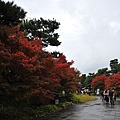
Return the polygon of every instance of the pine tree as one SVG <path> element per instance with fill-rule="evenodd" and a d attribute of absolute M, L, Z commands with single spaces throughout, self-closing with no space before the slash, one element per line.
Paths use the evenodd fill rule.
<path fill-rule="evenodd" d="M 15 2 L 9 2 L 9 1 L 5 3 L 4 1 L 0 0 L 0 24 L 9 26 L 13 25 L 17 25 L 22 22 L 21 21 L 24 17 L 25 19 L 26 12 L 20 7 L 15 4 L 13 3 Z"/>
<path fill-rule="evenodd" d="M 39 19 L 37 20 L 38 19 L 24 20 L 21 25 L 21 30 L 25 32 L 26 36 L 29 40 L 33 40 L 36 37 L 38 37 L 42 39 L 42 43 L 44 47 L 47 47 L 48 45 L 53 46 L 58 46 L 62 43 L 58 41 L 59 36 L 58 33 L 55 33 L 55 29 L 56 31 L 59 27 L 60 23 L 55 20 L 56 19 L 51 20 L 47 19 L 49 20 L 46 20 L 42 18 Z"/>

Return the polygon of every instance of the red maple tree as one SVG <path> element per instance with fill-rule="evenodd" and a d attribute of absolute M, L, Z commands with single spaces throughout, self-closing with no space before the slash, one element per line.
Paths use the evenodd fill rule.
<path fill-rule="evenodd" d="M 42 44 L 41 39 L 37 38 L 32 41 L 27 41 L 29 40 L 25 38 L 24 33 L 19 31 L 19 26 L 11 27 L 2 26 L 2 29 L 0 29 L 0 57 L 1 55 L 0 62 L 0 77 L 1 81 L 0 86 L 0 95 L 12 96 L 13 99 L 16 98 L 20 101 L 21 100 L 26 100 L 34 104 L 44 104 L 48 103 L 51 99 L 54 99 L 54 96 L 58 93 L 59 93 L 63 90 L 67 92 L 67 93 L 75 91 L 76 87 L 76 84 L 80 77 L 77 73 L 74 68 L 70 68 L 74 61 L 68 62 L 67 63 L 66 57 L 62 54 L 60 55 L 58 59 L 54 59 L 54 57 L 49 53 L 42 50 Z"/>
<path fill-rule="evenodd" d="M 7 26 L 3 27 L 7 39 L 1 39 L 0 42 L 0 57 L 1 55 L 0 64 L 1 62 L 0 67 L 1 69 L 0 74 L 2 81 L 2 82 L 0 85 L 2 94 L 7 94 L 8 96 L 8 93 L 16 97 L 20 96 L 19 99 L 27 98 L 27 99 L 31 97 L 33 94 L 34 92 L 36 95 L 36 90 L 40 92 L 39 99 L 39 103 L 41 103 L 41 104 L 46 102 L 46 100 L 50 101 L 52 94 L 52 90 L 56 84 L 57 83 L 58 85 L 58 81 L 53 84 L 51 84 L 52 86 L 51 88 L 49 87 L 50 88 L 45 87 L 46 85 L 46 79 L 50 81 L 48 77 L 47 79 L 48 75 L 45 79 L 43 74 L 44 68 L 47 72 L 47 70 L 49 67 L 49 66 L 45 69 L 47 65 L 45 64 L 44 66 L 45 61 L 48 61 L 50 64 L 50 60 L 48 60 L 48 57 L 46 59 L 47 54 L 42 49 L 42 42 L 37 37 L 36 39 L 32 41 L 28 41 L 24 36 L 24 33 L 19 31 L 19 26 L 13 27 L 5 27 Z M 7 92 L 5 91 L 6 87 L 10 89 L 7 89 Z M 23 95 L 22 96 L 17 94 L 21 93 Z M 51 81 L 53 81 L 52 79 L 51 77 Z M 6 37 L 1 37 L 4 38 Z"/>
<path fill-rule="evenodd" d="M 120 72 L 117 73 L 111 76 L 107 77 L 107 79 L 105 81 L 105 87 L 106 89 L 115 88 L 120 88 Z"/>
<path fill-rule="evenodd" d="M 104 73 L 103 75 L 97 76 L 94 78 L 93 79 L 91 85 L 92 88 L 94 89 L 98 89 L 98 88 L 102 90 L 104 90 L 105 85 L 104 82 L 107 78 L 107 77 Z"/>

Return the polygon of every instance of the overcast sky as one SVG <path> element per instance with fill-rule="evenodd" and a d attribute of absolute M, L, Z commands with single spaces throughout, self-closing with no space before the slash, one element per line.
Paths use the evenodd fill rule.
<path fill-rule="evenodd" d="M 61 23 L 60 28 L 56 31 L 60 36 L 59 41 L 63 43 L 60 46 L 56 47 L 49 47 L 45 50 L 54 51 L 58 51 L 63 52 L 66 57 L 67 60 L 69 61 L 73 60 L 74 62 L 73 67 L 77 68 L 83 74 L 92 73 L 92 72 L 96 73 L 98 69 L 109 67 L 110 60 L 115 59 L 116 59 L 120 60 L 120 0 L 13 0 L 15 4 L 16 4 L 24 9 L 27 13 L 27 18 L 39 18 L 41 17 L 45 19 L 51 19 L 51 21 L 54 17 L 57 21 Z M 5 0 L 3 1 L 7 1 L 9 0 Z"/>

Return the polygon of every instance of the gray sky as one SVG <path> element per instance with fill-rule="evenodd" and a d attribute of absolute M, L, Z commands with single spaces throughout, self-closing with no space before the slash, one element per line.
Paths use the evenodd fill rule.
<path fill-rule="evenodd" d="M 15 4 L 16 4 L 24 9 L 27 13 L 27 18 L 39 18 L 41 17 L 45 19 L 51 19 L 55 18 L 57 21 L 61 23 L 60 28 L 56 31 L 60 36 L 59 41 L 63 43 L 60 46 L 56 47 L 49 47 L 45 50 L 54 51 L 58 51 L 63 52 L 67 59 L 69 61 L 73 60 L 74 62 L 73 67 L 77 68 L 82 74 L 85 73 L 97 72 L 97 70 L 105 67 L 109 67 L 110 60 L 115 59 L 120 59 L 120 26 L 120 0 L 13 0 Z M 5 0 L 3 1 L 7 1 L 9 0 Z"/>

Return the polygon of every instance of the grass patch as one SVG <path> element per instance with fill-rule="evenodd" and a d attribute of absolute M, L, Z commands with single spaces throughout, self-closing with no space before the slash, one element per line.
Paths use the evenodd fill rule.
<path fill-rule="evenodd" d="M 79 94 L 73 94 L 74 99 L 78 100 L 80 102 L 78 103 L 83 103 L 96 100 L 98 99 L 93 96 L 86 95 L 82 94 L 78 95 Z"/>

